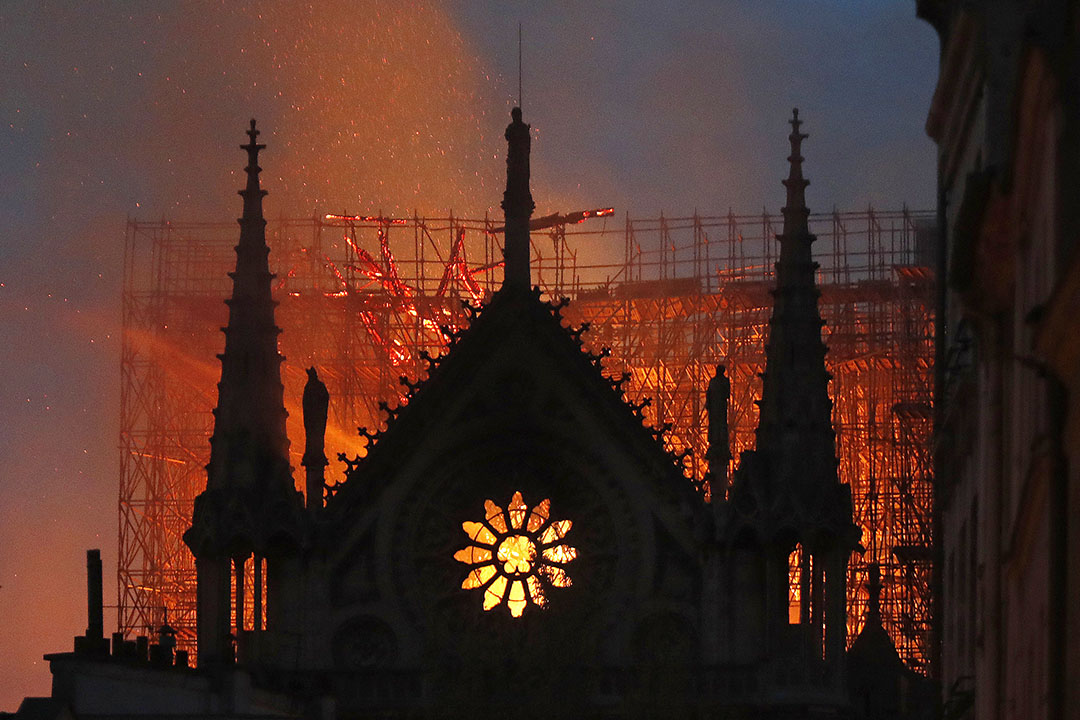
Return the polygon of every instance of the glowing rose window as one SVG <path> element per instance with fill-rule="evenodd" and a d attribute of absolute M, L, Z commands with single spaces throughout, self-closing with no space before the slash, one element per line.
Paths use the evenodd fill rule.
<path fill-rule="evenodd" d="M 483 608 L 488 612 L 505 601 L 512 617 L 520 617 L 530 602 L 541 609 L 547 605 L 546 592 L 551 588 L 569 587 L 572 582 L 564 566 L 576 558 L 578 550 L 561 542 L 572 526 L 571 520 L 552 521 L 550 517 L 550 499 L 545 499 L 530 509 L 519 492 L 515 492 L 505 511 L 491 500 L 485 500 L 485 517 L 483 522 L 464 521 L 462 527 L 473 544 L 455 553 L 454 559 L 474 567 L 461 585 L 463 589 L 484 589 Z"/>

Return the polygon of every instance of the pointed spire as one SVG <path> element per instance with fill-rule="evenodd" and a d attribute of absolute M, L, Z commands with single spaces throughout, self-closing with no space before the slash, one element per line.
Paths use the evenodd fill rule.
<path fill-rule="evenodd" d="M 531 147 L 530 126 L 522 121 L 522 112 L 518 106 L 511 111 L 512 123 L 506 128 L 505 136 L 508 143 L 506 188 L 501 206 L 505 214 L 504 257 L 504 287 L 529 290 L 531 284 L 529 263 L 530 253 L 529 222 L 535 206 L 530 191 L 530 155 Z"/>
<path fill-rule="evenodd" d="M 289 442 L 286 433 L 280 366 L 284 359 L 278 352 L 279 329 L 275 322 L 275 305 L 271 290 L 274 275 L 270 273 L 261 198 L 266 195 L 259 182 L 258 152 L 266 146 L 256 142 L 259 132 L 253 119 L 247 132 L 249 143 L 240 147 L 248 153 L 246 188 L 238 192 L 243 198 L 243 215 L 238 221 L 241 227 L 235 271 L 229 274 L 233 281 L 232 297 L 226 301 L 229 311 L 224 353 L 220 356 L 222 371 L 211 446 L 208 487 L 230 486 L 261 487 L 282 485 L 292 489 L 288 457 Z"/>
<path fill-rule="evenodd" d="M 231 636 L 232 618 L 244 618 L 245 598 L 241 581 L 235 594 L 230 592 L 231 577 L 242 579 L 248 560 L 255 554 L 254 617 L 262 617 L 261 556 L 280 551 L 282 538 L 301 539 L 300 501 L 291 472 L 280 366 L 284 359 L 278 351 L 279 328 L 275 325 L 275 308 L 261 200 L 267 194 L 259 185 L 258 153 L 265 146 L 256 142 L 259 132 L 253 119 L 248 133 L 249 143 L 240 147 L 248 153 L 246 188 L 238 192 L 244 198 L 235 270 L 229 274 L 233 282 L 231 297 L 225 301 L 229 309 L 219 381 L 206 488 L 195 500 L 191 527 L 183 536 L 196 558 L 199 595 L 197 608 L 199 659 L 200 666 L 234 662 L 238 647 L 244 653 L 246 639 Z M 267 587 L 274 587 L 275 565 L 269 564 Z"/>
<path fill-rule="evenodd" d="M 822 491 L 838 484 L 835 451 L 835 436 L 831 422 L 832 404 L 828 395 L 829 376 L 824 363 L 826 349 L 821 337 L 822 322 L 818 305 L 819 292 L 815 283 L 816 264 L 812 257 L 811 246 L 815 239 L 809 231 L 805 194 L 808 181 L 803 177 L 801 143 L 808 136 L 800 131 L 801 123 L 796 109 L 791 120 L 789 175 L 783 182 L 787 190 L 783 232 L 778 238 L 781 248 L 776 268 L 776 285 L 767 350 L 757 440 L 757 450 L 772 456 L 774 491 L 806 500 L 822 496 Z"/>
<path fill-rule="evenodd" d="M 809 231 L 802 163 L 800 122 L 796 110 L 791 121 L 789 173 L 784 183 L 787 190 L 783 233 L 778 236 L 780 248 L 766 350 L 755 450 L 744 453 L 729 490 L 726 508 L 717 512 L 717 525 L 722 541 L 732 544 L 747 527 L 769 543 L 762 548 L 788 547 L 801 543 L 806 558 L 812 559 L 814 571 L 805 573 L 804 597 L 814 597 L 814 631 L 803 636 L 804 652 L 823 655 L 826 665 L 825 681 L 836 686 L 838 662 L 844 655 L 846 618 L 844 596 L 846 559 L 858 545 L 860 533 L 852 521 L 851 489 L 839 481 L 828 374 L 825 364 L 826 349 L 821 336 L 822 324 L 811 248 L 815 238 Z M 767 577 L 762 587 L 766 616 L 765 632 L 748 636 L 746 641 L 764 642 L 768 652 L 792 652 L 788 643 L 776 644 L 787 621 L 788 605 L 765 588 L 782 587 L 789 581 L 787 563 L 776 563 L 771 548 L 757 555 Z"/>

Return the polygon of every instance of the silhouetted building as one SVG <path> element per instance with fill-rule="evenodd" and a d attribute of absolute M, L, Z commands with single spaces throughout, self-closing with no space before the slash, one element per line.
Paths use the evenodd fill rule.
<path fill-rule="evenodd" d="M 1076 3 L 1060 1 L 967 2 L 919 0 L 918 13 L 935 27 L 941 40 L 940 72 L 926 131 L 938 144 L 939 225 L 945 242 L 939 263 L 941 295 L 939 308 L 936 470 L 940 536 L 939 667 L 947 718 L 1080 718 L 1080 443 L 1077 419 L 1080 415 L 1080 338 L 1076 320 L 1080 305 L 1080 206 L 1075 199 L 1080 188 L 1080 12 Z"/>
<path fill-rule="evenodd" d="M 848 683 L 846 640 L 846 562 L 859 547 L 849 488 L 839 482 L 808 218 L 798 113 L 792 119 L 790 166 L 756 450 L 743 453 L 726 498 L 728 386 L 721 370 L 709 387 L 710 459 L 717 493 L 708 505 L 636 406 L 624 401 L 620 380 L 603 375 L 601 358 L 582 349 L 581 329 L 564 326 L 560 304 L 545 303 L 529 281 L 530 131 L 516 108 L 508 131 L 504 284 L 430 366 L 399 408 L 386 408 L 386 428 L 368 433 L 365 456 L 349 459 L 341 482 L 324 481 L 327 395 L 313 368 L 304 395 L 306 501 L 295 489 L 288 462 L 277 337 L 261 206 L 257 133 L 252 121 L 243 212 L 206 490 L 196 500 L 193 523 L 185 538 L 198 563 L 198 669 L 167 672 L 145 665 L 121 668 L 84 653 L 51 656 L 56 682 L 54 697 L 68 702 L 76 715 L 209 714 L 339 716 L 546 716 L 926 717 L 926 681 L 905 669 L 874 614 L 855 646 L 861 667 Z M 164 627 L 155 662 L 165 666 L 173 653 Z"/>

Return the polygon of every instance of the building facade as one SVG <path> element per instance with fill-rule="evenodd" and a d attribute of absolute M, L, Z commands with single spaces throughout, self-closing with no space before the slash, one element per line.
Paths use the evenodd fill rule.
<path fill-rule="evenodd" d="M 303 399 L 305 494 L 296 491 L 288 460 L 277 335 L 261 203 L 258 131 L 252 120 L 240 232 L 206 489 L 196 500 L 192 526 L 185 536 L 198 570 L 198 668 L 175 667 L 167 627 L 153 649 L 118 644 L 128 656 L 152 661 L 132 667 L 103 652 L 100 623 L 92 621 L 78 653 L 53 655 L 54 697 L 77 716 L 189 715 L 338 717 L 584 717 L 929 718 L 933 710 L 927 681 L 904 667 L 881 624 L 875 581 L 864 631 L 850 651 L 846 647 L 847 561 L 860 549 L 849 487 L 840 482 L 810 233 L 798 111 L 791 120 L 789 172 L 756 447 L 741 456 L 727 495 L 704 499 L 637 406 L 624 399 L 623 379 L 604 374 L 603 356 L 583 349 L 582 329 L 567 326 L 560 303 L 544 302 L 530 281 L 530 130 L 516 108 L 508 129 L 503 285 L 450 340 L 448 352 L 430 359 L 424 379 L 401 378 L 409 393 L 376 430 L 360 429 L 368 444 L 341 479 L 326 479 L 324 436 L 329 398 L 313 367 Z M 729 387 L 721 365 L 709 388 L 709 461 L 715 473 L 727 472 Z"/>
<path fill-rule="evenodd" d="M 1080 15 L 1072 2 L 959 2 L 920 0 L 917 11 L 936 28 L 941 40 L 940 74 L 926 129 L 938 145 L 939 230 L 944 241 L 938 267 L 942 291 L 939 304 L 936 464 L 941 576 L 938 606 L 939 668 L 947 717 L 1008 718 L 1080 718 L 1080 419 L 1080 352 L 1075 315 L 1080 309 L 1080 266 L 1076 250 L 1080 229 L 1080 205 L 1076 200 L 1080 154 L 1078 35 Z"/>

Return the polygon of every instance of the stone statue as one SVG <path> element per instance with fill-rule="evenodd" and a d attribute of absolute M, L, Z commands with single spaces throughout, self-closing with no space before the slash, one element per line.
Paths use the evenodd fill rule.
<path fill-rule="evenodd" d="M 324 481 L 324 469 L 328 462 L 324 453 L 325 433 L 328 413 L 329 395 L 327 388 L 318 377 L 316 368 L 307 368 L 308 380 L 304 389 L 302 399 L 303 419 L 305 430 L 305 451 L 301 462 L 307 471 L 307 507 L 321 507 Z"/>
<path fill-rule="evenodd" d="M 515 107 L 512 111 L 512 122 L 506 127 L 505 136 L 508 143 L 507 162 L 507 183 L 502 207 L 509 213 L 519 209 L 526 214 L 530 214 L 534 207 L 529 187 L 531 142 L 530 125 L 523 123 L 521 108 Z"/>
<path fill-rule="evenodd" d="M 303 392 L 302 403 L 306 442 L 303 462 L 306 467 L 311 461 L 326 463 L 324 452 L 324 439 L 328 413 L 329 395 L 327 388 L 318 377 L 316 369 L 312 367 L 307 370 L 308 380 Z"/>

